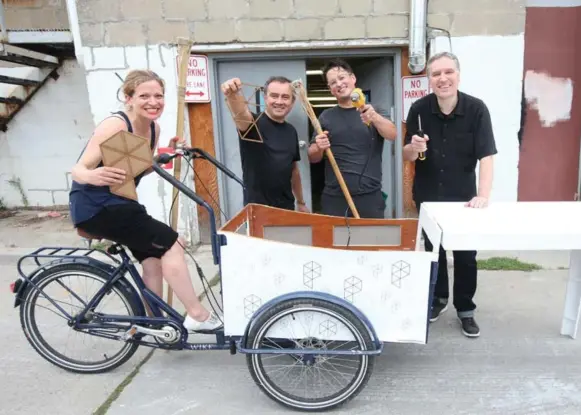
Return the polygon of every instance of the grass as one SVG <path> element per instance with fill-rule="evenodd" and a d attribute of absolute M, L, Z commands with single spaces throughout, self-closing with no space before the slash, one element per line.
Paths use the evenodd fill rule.
<path fill-rule="evenodd" d="M 491 270 L 496 271 L 500 270 L 511 271 L 533 271 L 542 269 L 542 267 L 537 264 L 524 262 L 521 261 L 516 258 L 502 257 L 493 257 L 477 261 L 479 270 Z"/>

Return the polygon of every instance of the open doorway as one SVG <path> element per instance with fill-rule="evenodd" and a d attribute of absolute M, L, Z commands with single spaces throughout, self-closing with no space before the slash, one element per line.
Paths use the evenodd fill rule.
<path fill-rule="evenodd" d="M 392 56 L 384 56 L 380 57 L 341 57 L 352 67 L 357 79 L 356 86 L 362 89 L 366 96 L 366 100 L 376 108 L 384 110 L 390 119 L 394 119 L 394 60 Z M 326 109 L 337 105 L 337 101 L 331 94 L 321 71 L 328 59 L 313 58 L 306 60 L 306 84 L 308 97 L 317 117 Z M 383 182 L 382 189 L 386 203 L 385 218 L 395 217 L 395 173 L 394 146 L 392 142 L 386 141 L 383 154 Z M 320 212 L 321 208 L 320 201 L 325 182 L 324 161 L 310 165 L 312 208 L 314 213 Z M 309 122 L 309 138 L 313 137 L 315 131 Z"/>

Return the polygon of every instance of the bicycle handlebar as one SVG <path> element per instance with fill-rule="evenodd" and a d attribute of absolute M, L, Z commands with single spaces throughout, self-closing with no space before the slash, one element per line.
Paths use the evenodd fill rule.
<path fill-rule="evenodd" d="M 210 223 L 212 239 L 212 248 L 215 266 L 219 263 L 219 243 L 215 219 L 215 215 L 214 211 L 210 205 L 190 188 L 165 170 L 160 164 L 166 164 L 175 158 L 181 155 L 194 158 L 202 158 L 209 161 L 228 176 L 238 182 L 244 188 L 243 181 L 239 178 L 223 164 L 218 161 L 204 150 L 197 148 L 182 148 L 172 154 L 166 153 L 159 154 L 153 158 L 152 168 L 158 174 L 172 185 L 198 204 L 205 208 L 208 212 L 210 219 Z"/>

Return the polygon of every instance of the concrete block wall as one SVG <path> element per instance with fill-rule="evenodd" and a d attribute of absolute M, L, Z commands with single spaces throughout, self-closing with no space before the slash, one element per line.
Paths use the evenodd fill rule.
<path fill-rule="evenodd" d="M 69 29 L 66 0 L 3 0 L 7 30 L 22 29 Z"/>
<path fill-rule="evenodd" d="M 197 44 L 243 42 L 330 40 L 372 38 L 408 38 L 409 0 L 190 0 L 186 1 L 176 0 L 103 0 L 97 2 L 90 0 L 78 0 L 78 9 L 81 37 L 84 46 L 122 46 L 173 42 L 177 36 L 190 36 Z M 480 35 L 510 35 L 524 31 L 525 9 L 523 0 L 429 0 L 429 25 L 450 32 L 451 36 Z"/>
<path fill-rule="evenodd" d="M 68 192 L 70 188 L 70 170 L 79 156 L 93 130 L 93 122 L 90 111 L 84 69 L 74 60 L 67 60 L 59 70 L 60 77 L 57 81 L 50 79 L 21 110 L 9 124 L 7 132 L 0 132 L 0 197 L 5 205 L 11 207 L 32 206 L 50 207 L 57 205 L 68 205 Z"/>

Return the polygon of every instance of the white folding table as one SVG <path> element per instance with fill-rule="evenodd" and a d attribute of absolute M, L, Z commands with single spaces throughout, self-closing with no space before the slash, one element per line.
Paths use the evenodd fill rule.
<path fill-rule="evenodd" d="M 446 250 L 500 251 L 505 250 L 560 250 L 571 251 L 569 274 L 561 330 L 561 334 L 575 339 L 580 325 L 581 315 L 581 202 L 492 202 L 488 207 L 481 209 L 465 207 L 464 203 L 452 202 L 425 202 L 420 207 L 418 233 L 416 249 L 420 249 L 421 232 L 423 229 L 434 246 L 433 252 L 437 255 L 440 245 Z"/>

